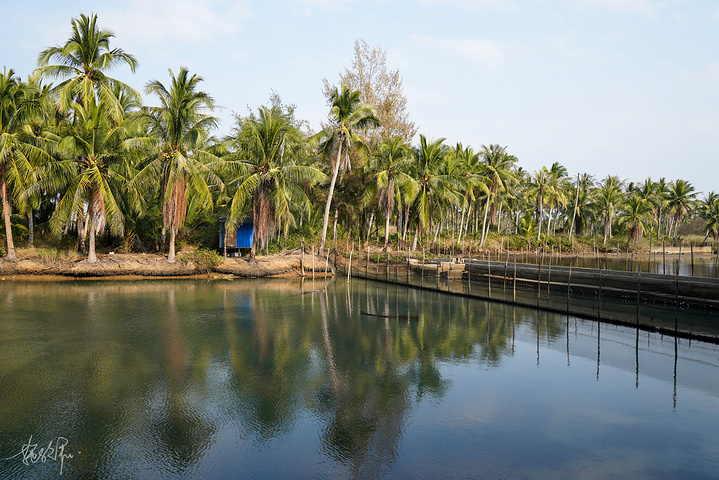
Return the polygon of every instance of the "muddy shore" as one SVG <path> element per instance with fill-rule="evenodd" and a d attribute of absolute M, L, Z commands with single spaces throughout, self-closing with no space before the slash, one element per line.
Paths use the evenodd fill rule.
<path fill-rule="evenodd" d="M 224 258 L 222 264 L 209 268 L 198 265 L 192 261 L 179 261 L 173 264 L 168 263 L 165 256 L 153 254 L 107 254 L 97 255 L 97 263 L 89 264 L 84 256 L 72 259 L 43 258 L 31 255 L 24 255 L 20 252 L 17 259 L 12 261 L 0 259 L 0 277 L 21 277 L 25 279 L 48 280 L 55 280 L 85 278 L 129 279 L 144 278 L 185 278 L 189 277 L 210 278 L 220 275 L 227 276 L 253 278 L 280 276 L 298 276 L 307 275 L 312 270 L 312 255 L 295 253 L 259 256 L 252 263 L 246 258 Z M 324 272 L 325 260 L 317 255 L 314 262 L 316 272 Z"/>

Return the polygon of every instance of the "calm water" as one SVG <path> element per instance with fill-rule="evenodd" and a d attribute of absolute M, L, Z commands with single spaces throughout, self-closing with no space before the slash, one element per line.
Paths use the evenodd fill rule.
<path fill-rule="evenodd" d="M 719 478 L 719 347 L 559 315 L 372 282 L 335 280 L 328 283 L 278 280 L 19 283 L 0 281 L 0 479 L 70 478 L 133 479 L 497 478 Z M 368 316 L 361 313 L 401 315 L 399 319 Z M 40 451 L 50 443 L 55 453 Z"/>

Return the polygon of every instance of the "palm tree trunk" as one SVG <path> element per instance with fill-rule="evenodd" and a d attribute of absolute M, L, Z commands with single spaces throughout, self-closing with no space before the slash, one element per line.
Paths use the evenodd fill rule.
<path fill-rule="evenodd" d="M 90 263 L 97 263 L 95 248 L 95 224 L 94 219 L 95 215 L 91 208 L 89 209 L 88 216 L 89 238 L 89 242 L 87 262 Z"/>
<path fill-rule="evenodd" d="M 32 208 L 31 208 L 28 214 L 28 231 L 29 229 L 28 242 L 29 246 L 32 247 L 34 246 L 34 223 L 33 212 Z"/>
<path fill-rule="evenodd" d="M 329 213 L 334 190 L 340 166 L 342 149 L 342 144 L 341 140 L 338 144 L 338 151 L 333 172 L 327 199 L 324 212 L 322 236 L 321 237 L 320 252 L 324 251 L 326 237 L 326 233 L 328 225 Z"/>
<path fill-rule="evenodd" d="M 172 264 L 176 262 L 175 244 L 176 234 L 176 229 L 173 225 L 170 228 L 170 236 L 168 256 L 167 262 Z M 253 246 L 254 248 L 254 241 Z"/>
<path fill-rule="evenodd" d="M 482 231 L 480 244 L 480 248 L 483 247 L 486 236 L 487 219 L 489 207 L 489 196 L 485 205 L 485 209 L 483 221 L 482 226 Z"/>
<path fill-rule="evenodd" d="M 7 194 L 7 185 L 4 179 L 0 183 L 0 194 L 2 198 L 3 208 L 3 216 L 5 227 L 7 246 L 7 250 L 5 258 L 8 260 L 15 260 L 16 258 L 15 249 L 12 235 L 11 218 L 11 210 Z"/>
<path fill-rule="evenodd" d="M 383 252 L 386 252 L 388 247 L 389 235 L 389 231 L 391 212 L 386 212 L 385 219 L 385 234 Z"/>

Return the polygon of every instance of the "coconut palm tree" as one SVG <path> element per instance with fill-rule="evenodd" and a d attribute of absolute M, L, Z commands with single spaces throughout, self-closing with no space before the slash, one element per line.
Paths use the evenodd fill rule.
<path fill-rule="evenodd" d="M 411 214 L 414 220 L 415 230 L 415 239 L 413 243 L 414 250 L 418 234 L 425 232 L 431 225 L 436 213 L 444 210 L 448 204 L 459 205 L 462 201 L 462 196 L 456 191 L 457 179 L 449 175 L 440 173 L 443 167 L 444 159 L 447 149 L 443 142 L 445 138 L 429 141 L 424 135 L 420 135 L 420 146 L 414 150 L 414 160 L 412 164 L 412 176 L 418 184 L 417 193 L 412 203 Z"/>
<path fill-rule="evenodd" d="M 612 238 L 612 223 L 618 206 L 622 198 L 622 194 L 621 187 L 622 183 L 617 176 L 607 176 L 601 183 L 596 193 L 594 206 L 598 214 L 602 217 L 604 228 L 604 238 L 603 243 L 606 244 L 607 240 Z"/>
<path fill-rule="evenodd" d="M 7 246 L 6 259 L 13 261 L 16 257 L 11 225 L 12 200 L 21 205 L 26 200 L 30 186 L 37 181 L 37 164 L 44 160 L 49 160 L 49 155 L 30 140 L 26 127 L 30 121 L 40 110 L 40 97 L 34 94 L 33 85 L 22 83 L 15 75 L 13 70 L 4 69 L 0 77 L 0 196 Z"/>
<path fill-rule="evenodd" d="M 530 186 L 530 192 L 535 201 L 535 210 L 536 220 L 538 227 L 538 240 L 541 236 L 542 226 L 542 222 L 544 211 L 544 206 L 547 200 L 546 194 L 548 189 L 550 189 L 551 175 L 550 171 L 545 167 L 543 167 L 534 173 Z"/>
<path fill-rule="evenodd" d="M 280 110 L 277 106 L 270 108 L 262 106 L 257 115 L 239 119 L 233 142 L 239 159 L 245 167 L 240 176 L 232 180 L 239 185 L 231 203 L 228 228 L 232 229 L 251 206 L 254 220 L 254 236 L 249 259 L 254 260 L 258 246 L 262 247 L 267 244 L 279 220 L 288 227 L 295 222 L 293 211 L 309 212 L 311 208 L 310 200 L 303 189 L 325 180 L 326 176 L 318 168 L 299 164 L 303 140 L 299 131 Z"/>
<path fill-rule="evenodd" d="M 411 162 L 411 151 L 400 135 L 382 141 L 378 152 L 371 157 L 370 169 L 373 173 L 369 188 L 365 192 L 365 199 L 377 195 L 379 206 L 385 216 L 385 234 L 383 251 L 387 251 L 389 240 L 389 229 L 391 217 L 396 203 L 401 194 L 401 190 L 405 189 L 411 197 L 415 193 L 416 181 L 407 173 Z"/>
<path fill-rule="evenodd" d="M 339 91 L 336 87 L 330 94 L 331 109 L 329 114 L 330 124 L 317 134 L 314 139 L 322 139 L 318 149 L 326 160 L 328 159 L 332 174 L 327 198 L 324 211 L 320 250 L 324 251 L 330 209 L 333 195 L 339 173 L 350 168 L 350 151 L 353 145 L 361 146 L 365 144 L 358 134 L 360 130 L 380 126 L 373 107 L 363 105 L 360 101 L 360 91 L 352 90 L 343 85 Z"/>
<path fill-rule="evenodd" d="M 110 39 L 114 37 L 113 32 L 97 27 L 97 15 L 88 16 L 81 14 L 79 18 L 72 18 L 72 32 L 65 44 L 47 48 L 40 53 L 38 59 L 39 68 L 37 72 L 44 77 L 59 78 L 67 78 L 52 89 L 58 94 L 58 103 L 61 110 L 67 112 L 72 102 L 79 102 L 86 108 L 91 101 L 103 100 L 112 118 L 117 120 L 123 116 L 122 106 L 116 98 L 117 87 L 124 91 L 131 93 L 139 98 L 139 94 L 131 87 L 106 75 L 106 71 L 122 64 L 128 65 L 134 74 L 137 64 L 135 57 L 119 48 L 110 49 Z M 58 63 L 50 65 L 53 61 Z"/>
<path fill-rule="evenodd" d="M 497 222 L 497 214 L 499 203 L 499 194 L 508 190 L 508 183 L 514 179 L 514 165 L 518 159 L 506 152 L 507 147 L 502 147 L 497 144 L 491 144 L 488 146 L 482 145 L 479 155 L 483 158 L 482 171 L 482 175 L 487 178 L 490 202 L 489 221 L 490 225 L 495 225 Z"/>
<path fill-rule="evenodd" d="M 643 232 L 652 224 L 654 220 L 652 215 L 653 211 L 653 207 L 650 202 L 638 194 L 633 194 L 625 204 L 617 219 L 621 223 L 627 226 L 629 243 L 635 243 L 642 238 Z"/>
<path fill-rule="evenodd" d="M 217 125 L 217 118 L 205 113 L 214 109 L 214 100 L 205 92 L 196 89 L 203 78 L 195 74 L 191 75 L 185 67 L 181 67 L 177 76 L 170 70 L 171 84 L 168 88 L 156 79 L 147 83 L 145 92 L 158 96 L 161 105 L 157 107 L 146 107 L 146 118 L 149 122 L 149 140 L 155 143 L 155 152 L 143 164 L 136 181 L 146 189 L 158 183 L 163 215 L 162 239 L 169 229 L 170 236 L 167 263 L 175 263 L 175 243 L 177 234 L 188 213 L 188 201 L 199 210 L 211 207 L 212 203 L 210 185 L 221 185 L 221 180 L 213 169 L 221 164 L 221 159 L 209 151 L 209 131 Z"/>
<path fill-rule="evenodd" d="M 125 184 L 130 175 L 127 155 L 134 145 L 128 137 L 128 131 L 132 129 L 129 118 L 118 122 L 110 112 L 116 107 L 101 100 L 97 103 L 91 101 L 85 106 L 78 104 L 73 105 L 74 114 L 77 121 L 67 124 L 64 130 L 52 136 L 56 143 L 56 150 L 63 160 L 52 165 L 55 173 L 44 178 L 42 185 L 47 191 L 63 191 L 50 221 L 51 228 L 57 235 L 75 217 L 86 212 L 86 226 L 89 236 L 88 263 L 97 263 L 95 247 L 97 233 L 102 233 L 106 225 L 113 234 L 121 235 L 124 228 L 124 216 L 119 205 L 121 196 L 127 202 L 131 201 L 131 189 L 127 189 Z M 134 206 L 139 207 L 139 197 L 134 197 Z"/>
<path fill-rule="evenodd" d="M 676 237 L 678 227 L 681 223 L 684 216 L 692 210 L 695 202 L 696 193 L 694 191 L 694 187 L 688 182 L 680 179 L 671 183 L 669 187 L 669 191 L 667 199 L 667 207 L 673 214 L 674 231 L 672 236 Z"/>
<path fill-rule="evenodd" d="M 707 223 L 704 229 L 705 236 L 702 243 L 706 242 L 710 234 L 715 240 L 719 240 L 719 195 L 712 191 L 702 200 L 698 210 L 701 218 L 705 219 Z"/>

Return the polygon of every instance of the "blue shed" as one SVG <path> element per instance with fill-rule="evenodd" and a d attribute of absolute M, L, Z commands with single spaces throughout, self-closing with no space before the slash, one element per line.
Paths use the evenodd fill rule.
<path fill-rule="evenodd" d="M 219 247 L 224 248 L 226 243 L 228 248 L 251 248 L 254 234 L 253 218 L 245 218 L 238 226 L 235 232 L 226 232 L 226 217 L 220 217 L 220 230 Z"/>

